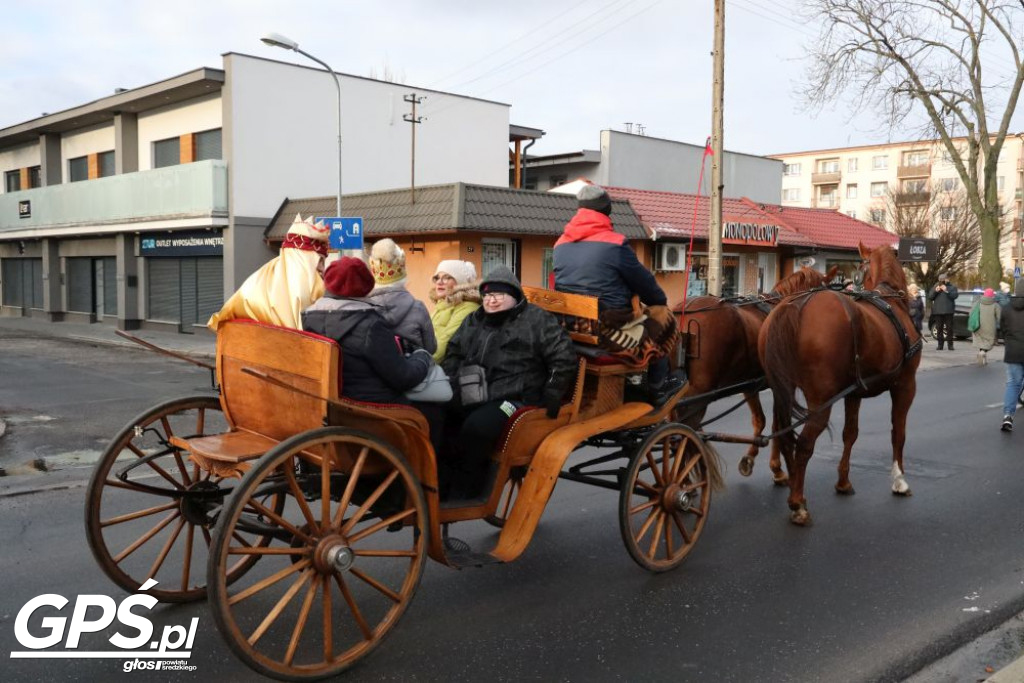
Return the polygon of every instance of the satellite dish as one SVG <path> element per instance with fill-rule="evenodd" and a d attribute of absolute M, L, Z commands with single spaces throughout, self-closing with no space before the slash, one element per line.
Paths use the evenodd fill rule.
<path fill-rule="evenodd" d="M 814 258 L 810 256 L 801 258 L 798 262 L 799 266 L 804 267 L 813 267 L 816 262 Z"/>

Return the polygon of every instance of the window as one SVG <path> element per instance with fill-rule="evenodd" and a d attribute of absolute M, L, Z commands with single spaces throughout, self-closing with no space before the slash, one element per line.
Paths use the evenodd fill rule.
<path fill-rule="evenodd" d="M 943 163 L 952 164 L 953 162 L 953 157 L 948 150 L 943 150 L 941 156 Z"/>
<path fill-rule="evenodd" d="M 783 201 L 791 201 L 795 202 L 800 200 L 800 188 L 789 188 L 787 189 L 783 189 L 782 196 Z"/>
<path fill-rule="evenodd" d="M 554 175 L 550 176 L 549 181 L 549 187 L 553 188 L 565 184 L 567 181 L 567 174 L 562 174 L 560 175 Z"/>
<path fill-rule="evenodd" d="M 553 263 L 553 248 L 544 248 L 542 255 L 542 277 L 541 286 L 545 288 L 552 289 L 554 284 Z"/>
<path fill-rule="evenodd" d="M 818 161 L 818 173 L 839 173 L 839 159 L 826 159 Z"/>
<path fill-rule="evenodd" d="M 881 155 L 872 157 L 872 170 L 884 170 L 888 168 L 888 159 L 887 155 Z"/>
<path fill-rule="evenodd" d="M 75 182 L 88 180 L 88 157 L 84 156 L 76 158 L 70 159 L 68 163 L 69 173 L 69 182 Z"/>
<path fill-rule="evenodd" d="M 783 176 L 799 176 L 801 173 L 801 163 L 784 164 L 783 169 Z"/>
<path fill-rule="evenodd" d="M 42 186 L 41 181 L 41 166 L 34 166 L 29 168 L 29 188 L 37 188 Z"/>
<path fill-rule="evenodd" d="M 153 142 L 153 168 L 159 168 L 166 167 L 180 164 L 180 139 L 177 137 L 169 139 Z"/>
<path fill-rule="evenodd" d="M 959 178 L 944 178 L 940 180 L 940 190 L 944 192 L 953 192 L 957 190 L 959 186 Z"/>
<path fill-rule="evenodd" d="M 849 210 L 848 212 L 847 210 L 847 215 L 851 217 L 852 218 L 856 218 L 857 214 L 856 210 Z"/>
<path fill-rule="evenodd" d="M 113 151 L 108 151 L 97 154 L 98 160 L 98 177 L 107 177 L 115 175 L 115 157 Z"/>
<path fill-rule="evenodd" d="M 873 182 L 870 186 L 870 193 L 871 197 L 882 197 L 886 194 L 888 187 L 888 182 Z"/>
<path fill-rule="evenodd" d="M 905 152 L 903 156 L 903 166 L 920 166 L 928 164 L 929 160 L 929 155 L 927 151 L 916 150 Z"/>
<path fill-rule="evenodd" d="M 914 194 L 927 192 L 927 183 L 926 179 L 909 179 L 903 181 L 902 188 L 903 192 L 908 193 L 914 193 Z"/>
<path fill-rule="evenodd" d="M 530 190 L 537 190 L 537 186 L 538 182 L 535 177 L 529 177 L 524 180 L 523 185 L 523 189 Z"/>
<path fill-rule="evenodd" d="M 858 196 L 858 184 L 848 184 L 846 187 L 846 199 L 856 199 Z"/>
<path fill-rule="evenodd" d="M 5 192 L 15 192 L 20 190 L 20 170 L 14 170 L 5 172 Z"/>
<path fill-rule="evenodd" d="M 858 171 L 858 158 L 850 158 L 847 162 L 848 172 L 854 172 Z"/>
<path fill-rule="evenodd" d="M 870 221 L 880 227 L 884 227 L 885 221 L 885 213 L 884 209 L 872 209 L 870 212 Z"/>
<path fill-rule="evenodd" d="M 206 131 L 196 133 L 194 137 L 195 145 L 195 161 L 200 161 L 214 159 L 222 159 L 222 129 L 213 129 Z"/>
<path fill-rule="evenodd" d="M 940 207 L 940 220 L 949 222 L 956 220 L 956 213 L 957 215 L 956 207 Z"/>
<path fill-rule="evenodd" d="M 1005 176 L 997 176 L 997 190 L 1001 192 L 1005 189 Z"/>
<path fill-rule="evenodd" d="M 818 207 L 830 208 L 836 206 L 837 202 L 835 186 L 828 188 L 822 188 L 819 195 Z"/>

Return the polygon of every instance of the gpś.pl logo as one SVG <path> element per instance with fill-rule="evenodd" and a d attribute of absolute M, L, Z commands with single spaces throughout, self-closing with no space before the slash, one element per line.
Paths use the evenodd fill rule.
<path fill-rule="evenodd" d="M 20 610 L 15 620 L 14 629 L 17 640 L 26 650 L 11 652 L 10 658 L 46 659 L 63 658 L 131 658 L 124 661 L 124 671 L 141 670 L 195 670 L 194 666 L 187 665 L 198 624 L 199 617 L 192 618 L 189 626 L 165 625 L 158 639 L 153 639 L 155 629 L 150 619 L 132 611 L 136 608 L 152 609 L 159 601 L 150 594 L 138 593 L 125 598 L 118 605 L 111 597 L 104 595 L 78 595 L 69 620 L 67 616 L 44 616 L 37 627 L 30 629 L 29 622 L 38 609 L 48 607 L 63 611 L 70 601 L 59 594 L 44 594 L 31 599 Z M 78 649 L 83 634 L 100 632 L 113 624 L 115 619 L 123 626 L 107 640 L 116 650 L 86 651 Z M 140 591 L 146 591 L 158 582 L 150 578 L 141 586 Z M 100 615 L 95 618 L 89 618 L 89 608 L 100 609 Z M 47 650 L 63 642 L 63 649 Z"/>

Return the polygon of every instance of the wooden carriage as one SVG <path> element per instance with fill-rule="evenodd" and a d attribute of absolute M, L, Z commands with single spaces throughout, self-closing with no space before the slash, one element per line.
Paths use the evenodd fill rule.
<path fill-rule="evenodd" d="M 339 393 L 341 354 L 335 341 L 311 334 L 245 321 L 229 321 L 219 329 L 217 347 L 219 397 L 199 396 L 171 401 L 147 411 L 118 434 L 97 465 L 89 487 L 85 522 L 91 549 L 105 572 L 125 590 L 136 591 L 150 578 L 159 583 L 148 591 L 164 601 L 187 601 L 209 596 L 217 625 L 234 652 L 257 672 L 287 680 L 320 678 L 341 672 L 373 650 L 403 614 L 417 588 L 427 557 L 455 568 L 512 561 L 526 549 L 559 477 L 620 491 L 620 530 L 630 556 L 649 571 L 665 571 L 679 565 L 701 534 L 718 474 L 715 453 L 690 428 L 669 422 L 673 401 L 656 408 L 645 402 L 623 402 L 624 379 L 638 370 L 593 353 L 586 331 L 572 330 L 581 352 L 576 380 L 556 419 L 548 419 L 543 409 L 525 408 L 513 415 L 492 458 L 492 484 L 480 501 L 442 501 L 438 489 L 437 461 L 423 414 L 408 406 L 369 404 L 345 399 Z M 596 318 L 596 300 L 526 288 L 530 300 L 555 313 Z M 493 549 L 474 549 L 447 537 L 449 524 L 481 519 L 501 528 Z"/>

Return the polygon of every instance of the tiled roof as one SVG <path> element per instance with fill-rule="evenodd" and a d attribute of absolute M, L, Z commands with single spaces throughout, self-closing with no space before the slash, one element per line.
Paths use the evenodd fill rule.
<path fill-rule="evenodd" d="M 851 217 L 836 210 L 799 207 L 784 207 L 777 205 L 766 205 L 762 210 L 787 227 L 798 232 L 808 238 L 819 247 L 857 250 L 859 242 L 871 249 L 884 245 L 892 246 L 898 243 L 898 236 L 878 227 Z"/>
<path fill-rule="evenodd" d="M 343 214 L 363 217 L 367 235 L 433 234 L 458 231 L 510 234 L 559 236 L 566 223 L 576 212 L 576 197 L 499 187 L 455 183 L 417 188 L 413 204 L 409 189 L 394 190 L 343 196 Z M 334 197 L 286 199 L 265 232 L 265 238 L 270 241 L 282 241 L 296 214 L 319 216 L 334 216 L 336 201 Z M 646 239 L 648 234 L 628 202 L 613 202 L 612 219 L 617 230 L 631 239 Z"/>

